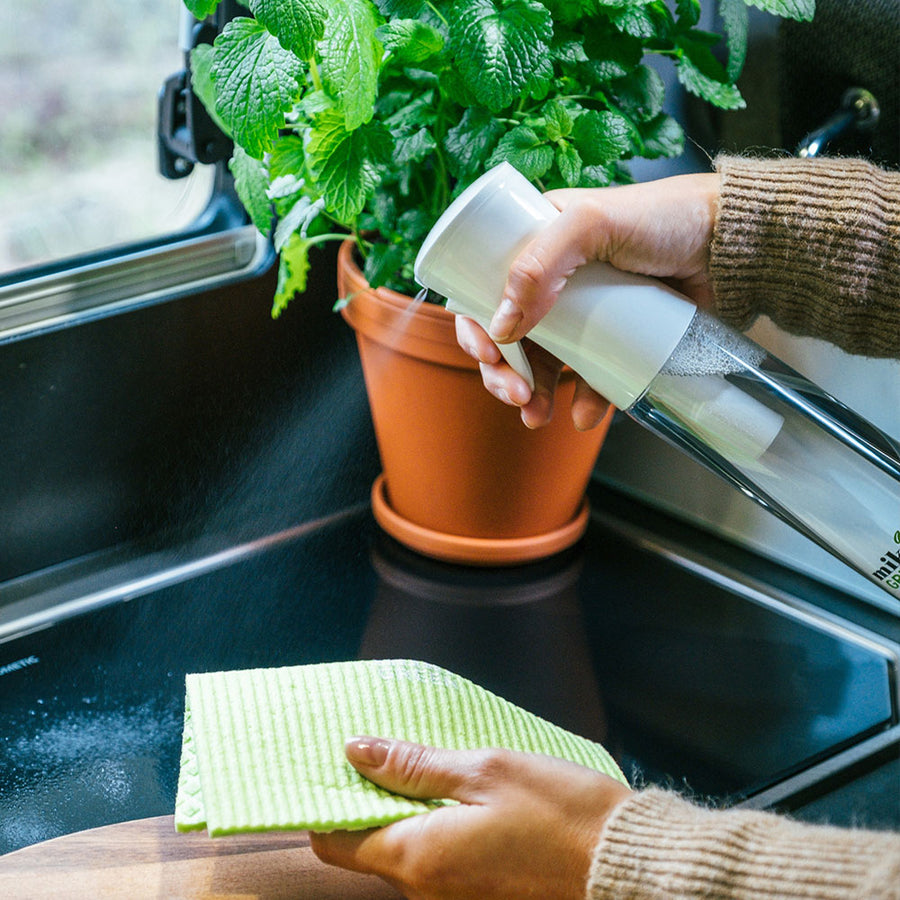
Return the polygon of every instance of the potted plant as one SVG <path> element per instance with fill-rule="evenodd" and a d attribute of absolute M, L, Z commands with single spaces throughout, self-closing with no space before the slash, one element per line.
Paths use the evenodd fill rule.
<path fill-rule="evenodd" d="M 191 51 L 192 88 L 236 147 L 230 164 L 239 196 L 256 226 L 272 238 L 280 259 L 273 316 L 305 289 L 310 249 L 324 241 L 341 240 L 339 283 L 343 315 L 357 332 L 384 473 L 372 490 L 376 516 L 389 532 L 419 550 L 448 559 L 494 563 L 523 561 L 559 550 L 578 539 L 587 521 L 583 495 L 606 427 L 580 435 L 561 414 L 545 429 L 529 433 L 514 411 L 484 392 L 477 368 L 456 346 L 451 313 L 431 303 L 412 311 L 412 267 L 420 243 L 453 197 L 494 164 L 507 160 L 541 188 L 597 186 L 629 181 L 628 158 L 674 156 L 682 151 L 683 131 L 663 109 L 664 82 L 643 60 L 650 54 L 671 58 L 682 86 L 715 106 L 731 110 L 744 105 L 736 83 L 746 50 L 747 4 L 798 18 L 811 18 L 814 0 L 719 0 L 724 36 L 699 28 L 701 0 L 443 0 L 240 0 L 249 13 L 230 20 L 212 44 Z M 221 0 L 184 0 L 197 20 L 212 15 Z M 395 449 L 390 415 L 402 415 L 397 431 L 413 445 Z M 399 395 L 385 400 L 377 391 L 382 375 Z M 449 375 L 449 385 L 439 384 L 431 363 Z M 409 349 L 407 339 L 423 339 L 426 350 Z"/>

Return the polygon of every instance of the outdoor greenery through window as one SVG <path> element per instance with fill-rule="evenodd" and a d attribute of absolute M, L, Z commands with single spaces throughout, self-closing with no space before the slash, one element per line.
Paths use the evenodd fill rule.
<path fill-rule="evenodd" d="M 156 107 L 159 89 L 166 77 L 184 66 L 178 37 L 182 0 L 30 0 L 0 3 L 0 274 L 176 232 L 188 226 L 206 206 L 211 192 L 212 167 L 198 166 L 188 178 L 170 182 L 157 171 Z"/>

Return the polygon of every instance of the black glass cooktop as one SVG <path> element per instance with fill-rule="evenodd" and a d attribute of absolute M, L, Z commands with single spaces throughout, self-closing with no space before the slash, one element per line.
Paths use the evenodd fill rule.
<path fill-rule="evenodd" d="M 498 570 L 470 569 L 424 560 L 380 533 L 364 509 L 319 529 L 274 539 L 260 549 L 188 575 L 0 643 L 0 853 L 86 827 L 172 812 L 179 759 L 184 676 L 190 671 L 309 663 L 358 657 L 415 657 L 443 665 L 545 717 L 606 744 L 632 779 L 669 784 L 732 801 L 751 795 L 896 725 L 895 660 L 890 647 L 776 602 L 764 602 L 703 578 L 672 560 L 593 523 L 584 543 L 543 563 Z"/>

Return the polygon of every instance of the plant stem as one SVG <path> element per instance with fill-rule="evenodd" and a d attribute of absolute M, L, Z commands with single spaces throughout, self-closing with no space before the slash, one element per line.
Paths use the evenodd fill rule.
<path fill-rule="evenodd" d="M 315 57 L 309 58 L 309 68 L 314 88 L 317 92 L 323 90 L 323 87 L 317 64 Z"/>
<path fill-rule="evenodd" d="M 333 240 L 343 241 L 352 236 L 351 234 L 344 232 L 340 232 L 336 233 L 323 233 L 306 239 L 308 245 L 311 246 Z"/>
<path fill-rule="evenodd" d="M 442 13 L 437 9 L 433 3 L 429 2 L 428 1 L 427 5 L 438 17 L 446 27 L 450 27 L 448 21 Z"/>

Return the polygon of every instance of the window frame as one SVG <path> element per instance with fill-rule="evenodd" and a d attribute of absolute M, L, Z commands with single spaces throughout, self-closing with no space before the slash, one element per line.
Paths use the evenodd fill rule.
<path fill-rule="evenodd" d="M 188 158 L 185 176 L 197 165 L 215 166 L 211 194 L 203 211 L 189 226 L 142 240 L 107 246 L 100 249 L 0 273 L 0 344 L 34 333 L 65 327 L 85 320 L 262 274 L 273 266 L 275 255 L 272 244 L 253 227 L 234 189 L 234 180 L 228 168 L 228 154 L 212 163 Z M 242 14 L 234 0 L 223 0 L 214 15 L 200 23 L 183 7 L 180 29 L 185 71 L 189 72 L 189 51 L 194 44 L 212 40 L 230 18 Z M 188 134 L 186 148 L 189 155 L 194 135 Z"/>

